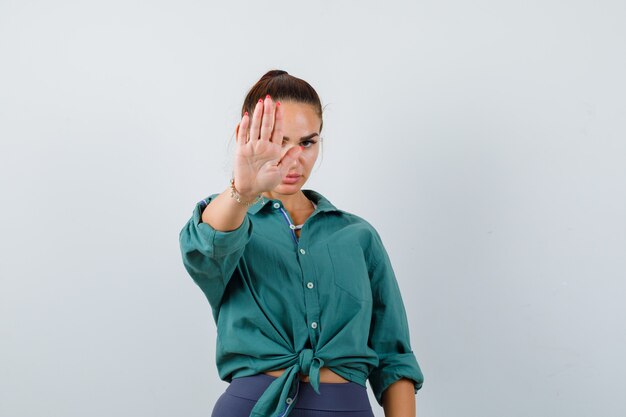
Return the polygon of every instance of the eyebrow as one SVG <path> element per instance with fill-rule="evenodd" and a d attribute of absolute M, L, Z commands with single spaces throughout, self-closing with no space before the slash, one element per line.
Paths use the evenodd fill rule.
<path fill-rule="evenodd" d="M 313 133 L 306 136 L 300 138 L 301 142 L 303 140 L 307 140 L 319 135 L 318 133 Z M 286 136 L 283 136 L 283 140 L 290 140 L 290 138 Z"/>

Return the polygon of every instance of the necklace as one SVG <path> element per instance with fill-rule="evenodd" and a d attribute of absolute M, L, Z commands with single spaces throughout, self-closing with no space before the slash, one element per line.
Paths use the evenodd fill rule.
<path fill-rule="evenodd" d="M 298 225 L 292 225 L 294 226 L 294 230 L 298 230 L 301 229 L 304 224 L 305 223 Z M 311 202 L 314 207 L 314 209 L 317 209 L 317 205 L 313 202 L 311 200 Z"/>
<path fill-rule="evenodd" d="M 299 229 L 301 229 L 304 223 L 299 225 L 293 225 L 290 221 L 290 226 L 294 226 L 294 230 Z M 316 208 L 317 210 L 317 206 L 313 201 L 309 200 L 313 206 L 315 211 Z"/>
<path fill-rule="evenodd" d="M 297 246 L 298 242 L 298 238 L 295 234 L 295 230 L 299 230 L 303 227 L 304 223 L 299 225 L 294 225 L 291 221 L 288 215 L 282 207 L 280 209 L 291 230 L 292 236 Z M 317 205 L 311 200 L 309 200 L 314 207 L 314 209 L 317 209 Z"/>

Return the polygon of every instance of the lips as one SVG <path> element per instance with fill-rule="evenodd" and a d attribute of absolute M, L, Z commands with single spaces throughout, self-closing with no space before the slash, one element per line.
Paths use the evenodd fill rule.
<path fill-rule="evenodd" d="M 285 184 L 291 184 L 291 185 L 299 183 L 301 181 L 300 179 L 301 175 L 299 174 L 289 174 L 281 181 Z"/>

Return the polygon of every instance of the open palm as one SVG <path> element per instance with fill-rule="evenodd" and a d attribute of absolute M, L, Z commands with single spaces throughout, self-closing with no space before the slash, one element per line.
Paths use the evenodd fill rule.
<path fill-rule="evenodd" d="M 274 103 L 269 95 L 264 100 L 259 99 L 255 107 L 251 122 L 247 111 L 242 118 L 237 133 L 234 170 L 235 186 L 241 195 L 252 196 L 274 189 L 287 174 L 290 166 L 302 151 L 301 147 L 295 146 L 291 149 L 281 158 L 283 135 L 283 111 L 280 106 L 280 102 Z"/>

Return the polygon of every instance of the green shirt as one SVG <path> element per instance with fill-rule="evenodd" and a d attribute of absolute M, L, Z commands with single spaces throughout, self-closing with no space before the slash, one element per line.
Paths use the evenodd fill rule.
<path fill-rule="evenodd" d="M 414 394 L 422 387 L 423 375 L 411 347 L 406 312 L 390 260 L 378 233 L 371 224 L 357 215 L 338 209 L 316 190 L 301 190 L 317 207 L 304 223 L 299 240 L 290 225 L 293 221 L 280 200 L 265 198 L 250 206 L 242 225 L 231 231 L 218 231 L 201 220 L 202 211 L 218 194 L 214 194 L 197 203 L 191 217 L 180 232 L 180 249 L 186 270 L 208 299 L 217 328 L 216 364 L 220 378 L 230 383 L 233 378 L 254 375 L 265 371 L 286 368 L 285 372 L 269 385 L 252 410 L 251 417 L 287 416 L 293 407 L 300 373 L 308 376 L 311 385 L 319 395 L 319 371 L 324 365 L 342 377 L 365 387 L 368 380 L 378 403 L 382 406 L 382 392 L 402 376 L 414 381 Z"/>

